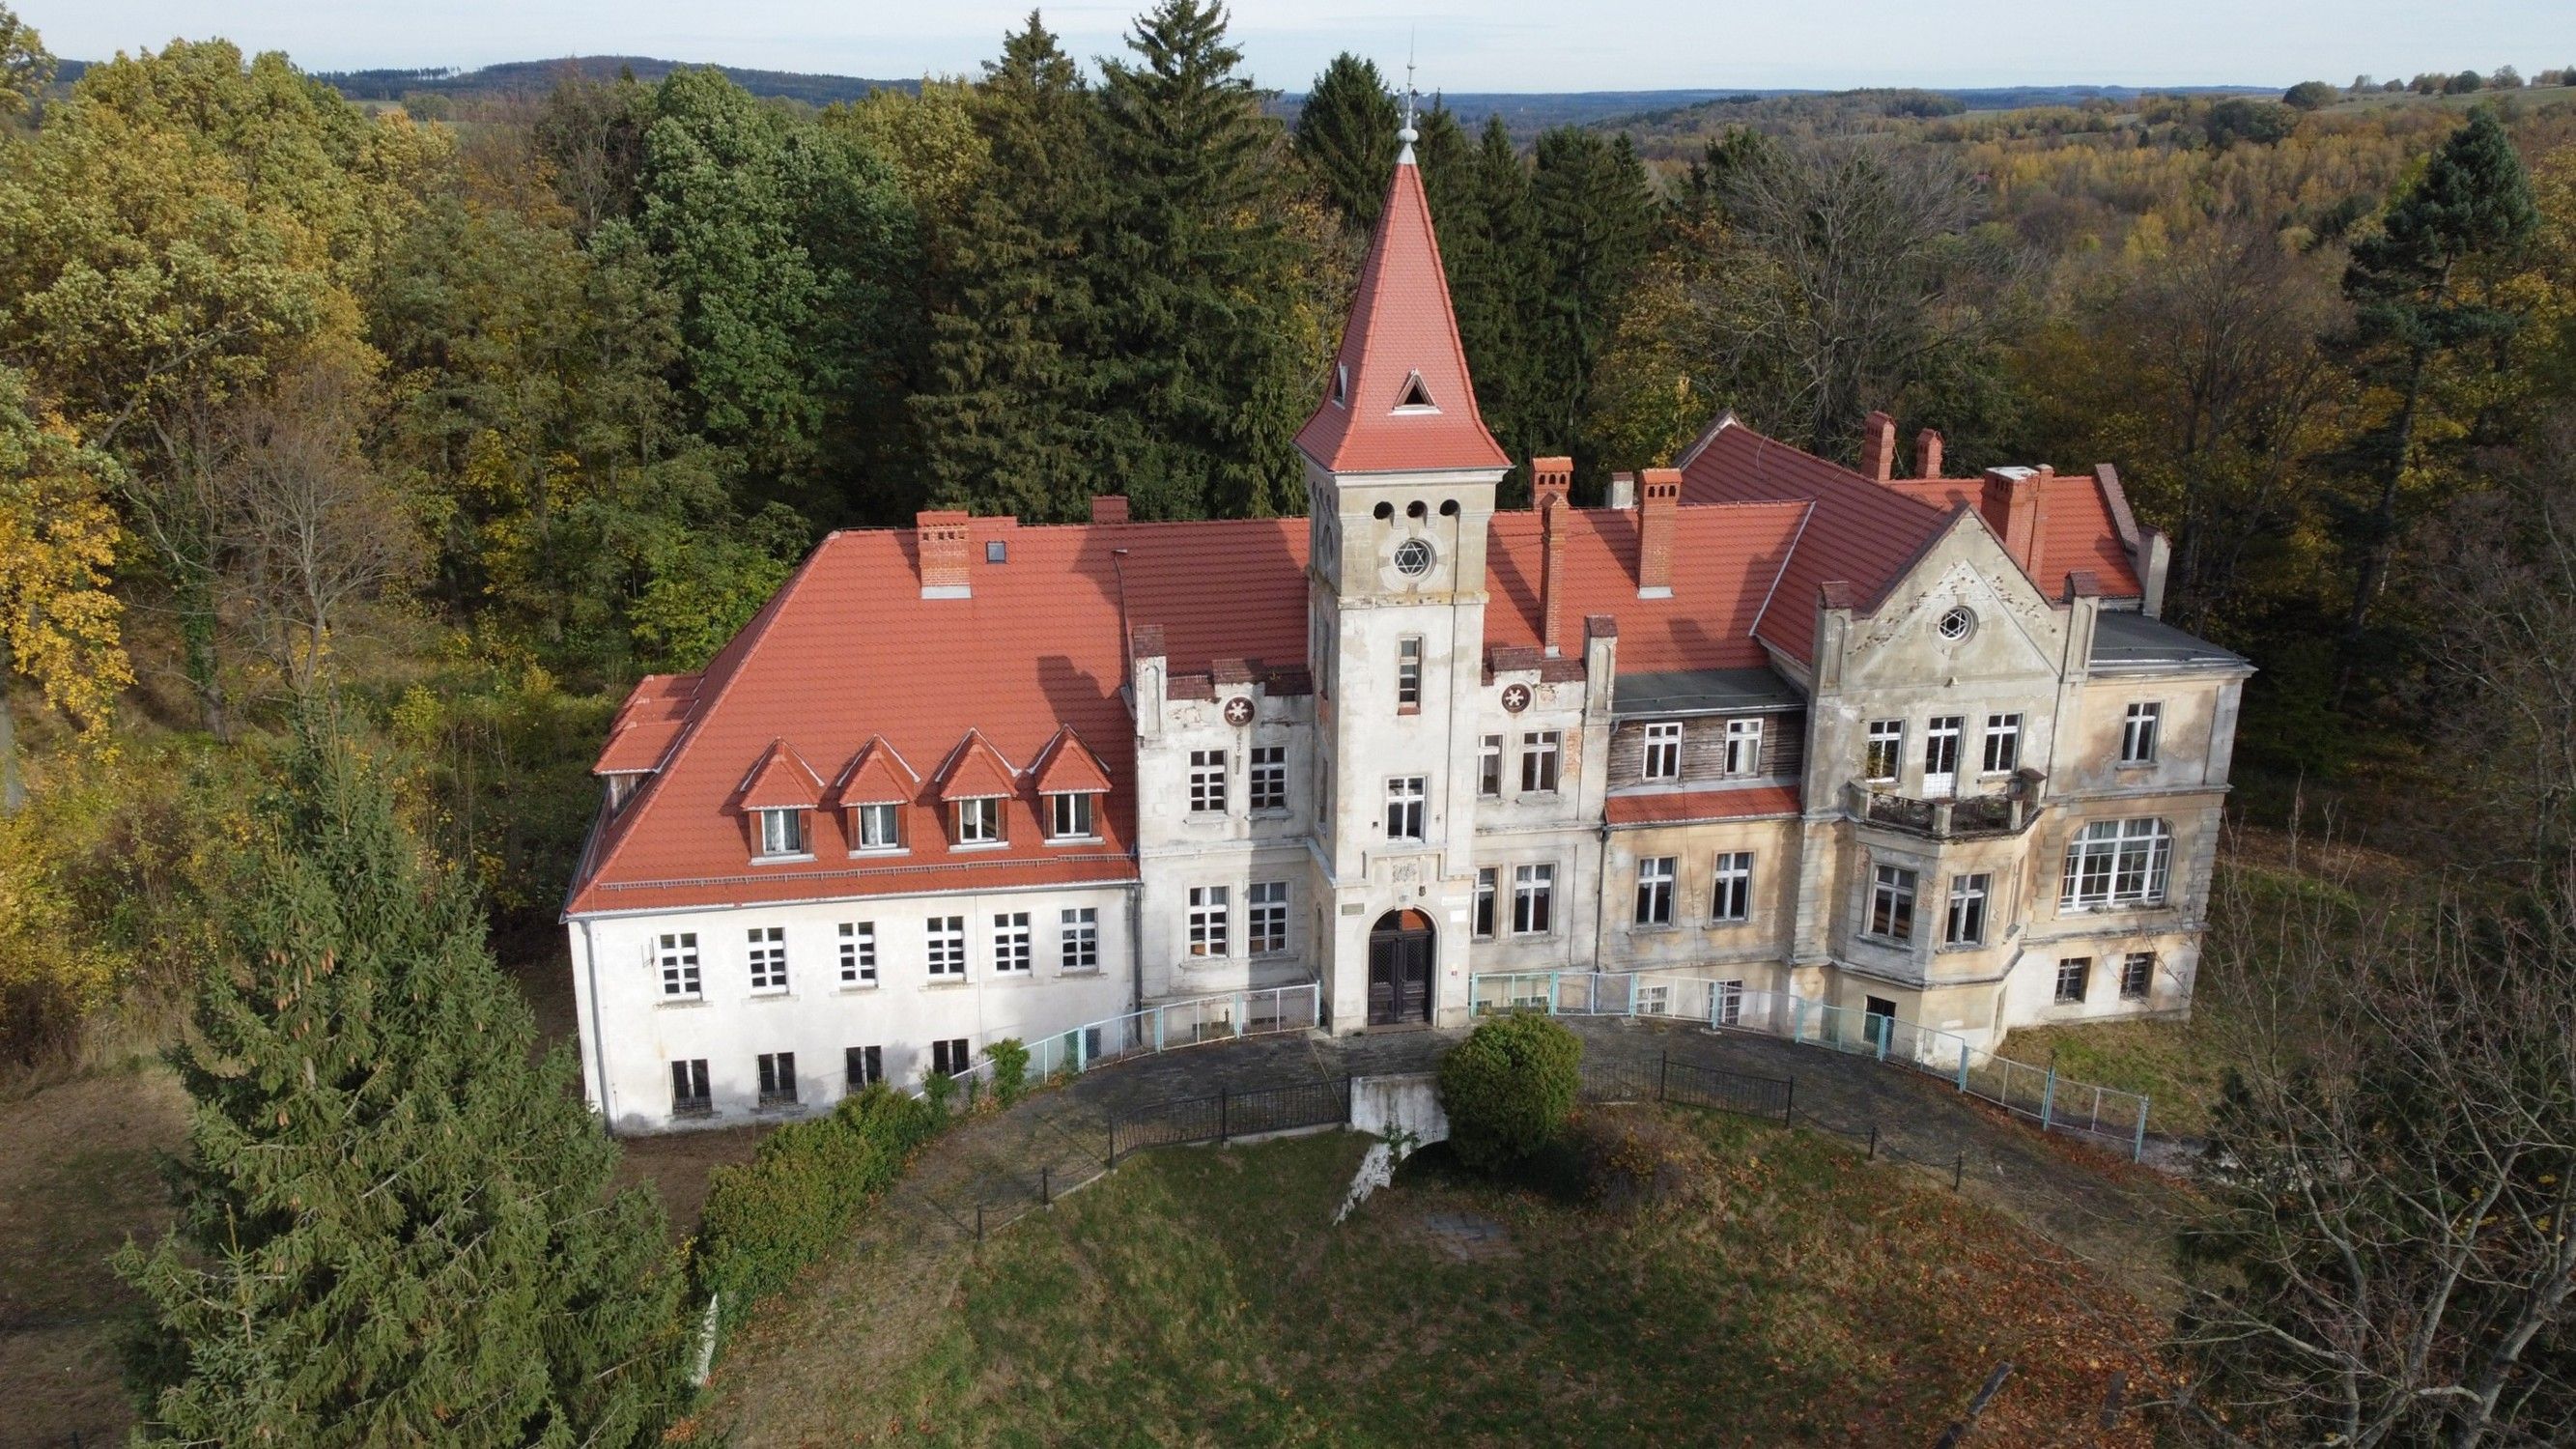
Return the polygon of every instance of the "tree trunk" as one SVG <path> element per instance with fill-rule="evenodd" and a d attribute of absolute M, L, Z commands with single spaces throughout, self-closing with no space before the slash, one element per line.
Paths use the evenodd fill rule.
<path fill-rule="evenodd" d="M 26 799 L 16 748 L 14 717 L 8 695 L 8 687 L 13 661 L 7 640 L 0 637 L 0 816 L 13 816 L 23 809 Z"/>

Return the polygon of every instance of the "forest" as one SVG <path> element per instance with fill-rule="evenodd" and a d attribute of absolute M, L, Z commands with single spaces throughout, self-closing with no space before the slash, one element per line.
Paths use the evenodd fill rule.
<path fill-rule="evenodd" d="M 587 767 L 611 713 L 642 673 L 699 667 L 831 529 L 901 525 L 926 506 L 1074 521 L 1094 494 L 1123 493 L 1141 520 L 1278 515 L 1303 506 L 1291 439 L 1323 384 L 1408 101 L 1369 60 L 1338 57 L 1283 122 L 1208 0 L 1155 0 L 1117 56 L 1070 56 L 1034 12 L 972 77 L 936 77 L 821 106 L 752 95 L 710 67 L 642 80 L 559 74 L 514 93 L 355 101 L 283 56 L 192 38 L 59 74 L 37 33 L 0 5 L 0 1064 L 28 1084 L 167 1044 L 240 941 L 215 906 L 314 795 L 309 739 L 326 718 L 515 971 L 559 970 L 556 909 L 598 801 Z M 2170 618 L 2255 660 L 2237 765 L 2239 813 L 2271 825 L 2320 807 L 2379 847 L 2544 893 L 2576 840 L 2576 76 L 2576 71 L 2305 83 L 2277 99 L 2178 94 L 1977 112 L 1920 91 L 1736 99 L 1535 134 L 1422 97 L 1417 150 L 1484 416 L 1513 458 L 1570 453 L 1584 499 L 1616 472 L 1663 463 L 1722 409 L 1797 446 L 1849 461 L 1871 409 L 1946 436 L 1948 467 L 2115 464 L 2143 521 L 2173 538 Z"/>

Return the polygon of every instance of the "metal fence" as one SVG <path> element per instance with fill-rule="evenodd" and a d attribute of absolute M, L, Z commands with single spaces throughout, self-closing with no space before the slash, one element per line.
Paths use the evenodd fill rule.
<path fill-rule="evenodd" d="M 2053 1069 L 2013 1060 L 1958 1034 L 1883 1015 L 1695 976 L 1653 972 L 1611 973 L 1565 972 L 1479 973 L 1470 978 L 1470 1005 L 1475 1014 L 1531 1009 L 1556 1014 L 1688 1019 L 1714 1029 L 1763 1033 L 1932 1075 L 2050 1131 L 2093 1137 L 2142 1156 L 2151 1103 L 2149 1096 L 2065 1078 Z"/>
<path fill-rule="evenodd" d="M 1026 1084 L 1034 1086 L 1061 1075 L 1078 1073 L 1100 1064 L 1211 1042 L 1314 1029 L 1320 1024 L 1320 985 L 1307 984 L 1214 995 L 1170 1003 L 1081 1025 L 1024 1042 L 1030 1054 L 1025 1070 Z M 992 1060 L 981 1053 L 967 1070 L 953 1075 L 954 1089 L 968 1103 L 991 1089 Z M 927 1094 L 927 1084 L 911 1094 L 918 1098 Z"/>
<path fill-rule="evenodd" d="M 1224 1090 L 1209 1096 L 1169 1099 L 1108 1116 L 1108 1163 L 1113 1166 L 1124 1157 L 1144 1148 L 1214 1141 L 1221 1144 L 1235 1138 L 1313 1127 L 1348 1124 L 1351 1114 L 1353 1078 L 1347 1077 L 1242 1091 Z"/>
<path fill-rule="evenodd" d="M 1654 1101 L 1710 1108 L 1789 1124 L 1794 1104 L 1794 1079 L 1739 1073 L 1672 1060 L 1668 1054 L 1657 1058 L 1613 1058 L 1587 1053 L 1580 1062 L 1582 1098 L 1596 1103 Z"/>

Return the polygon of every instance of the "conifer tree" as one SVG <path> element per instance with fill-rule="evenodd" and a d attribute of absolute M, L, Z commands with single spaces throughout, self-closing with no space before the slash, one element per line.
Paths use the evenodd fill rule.
<path fill-rule="evenodd" d="M 1321 182 L 1335 210 L 1357 230 L 1372 230 L 1383 204 L 1389 176 L 1397 154 L 1402 112 L 1374 64 L 1346 52 L 1338 54 L 1316 81 L 1300 112 L 1294 138 L 1295 153 Z"/>
<path fill-rule="evenodd" d="M 1529 380 L 1538 361 L 1531 355 L 1530 324 L 1543 304 L 1532 220 L 1529 170 L 1498 115 L 1491 115 L 1464 163 L 1465 175 L 1459 186 L 1462 244 L 1454 258 L 1449 249 L 1449 224 L 1435 202 L 1459 325 L 1484 417 L 1506 453 L 1522 464 L 1506 482 L 1497 501 L 1514 507 L 1526 499 L 1526 460 L 1546 450 L 1529 425 Z"/>
<path fill-rule="evenodd" d="M 153 1306 L 128 1360 L 149 1437 L 222 1444 L 634 1445 L 652 1442 L 675 1400 L 679 1287 L 658 1202 L 642 1189 L 609 1194 L 617 1150 L 577 1099 L 575 1059 L 563 1048 L 535 1057 L 530 1011 L 487 954 L 479 917 L 458 880 L 421 861 L 379 772 L 308 723 L 272 798 L 262 802 L 263 834 L 222 914 L 222 961 L 200 984 L 192 1040 L 172 1053 L 193 1102 L 187 1158 L 170 1168 L 178 1222 L 151 1252 L 128 1246 L 116 1265 Z"/>
<path fill-rule="evenodd" d="M 1580 419 L 1591 378 L 1618 320 L 1620 304 L 1652 242 L 1656 200 L 1643 166 L 1624 133 L 1614 138 L 1568 125 L 1540 136 L 1530 186 L 1530 209 L 1540 290 L 1538 309 L 1526 315 L 1533 342 L 1524 420 L 1535 448 L 1572 453 L 1579 468 L 1590 472 L 1596 460 Z"/>

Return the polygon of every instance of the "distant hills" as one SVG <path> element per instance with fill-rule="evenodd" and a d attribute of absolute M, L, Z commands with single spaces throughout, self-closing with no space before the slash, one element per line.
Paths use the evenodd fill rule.
<path fill-rule="evenodd" d="M 605 82 L 627 72 L 648 85 L 693 63 L 638 56 L 587 56 L 501 63 L 472 70 L 434 69 L 319 72 L 315 75 L 353 100 L 400 101 L 405 95 L 432 94 L 464 99 L 524 94 L 542 95 L 568 74 Z M 754 95 L 787 99 L 818 106 L 850 101 L 882 88 L 917 91 L 918 79 L 880 79 L 748 69 L 717 66 L 729 79 Z"/>

